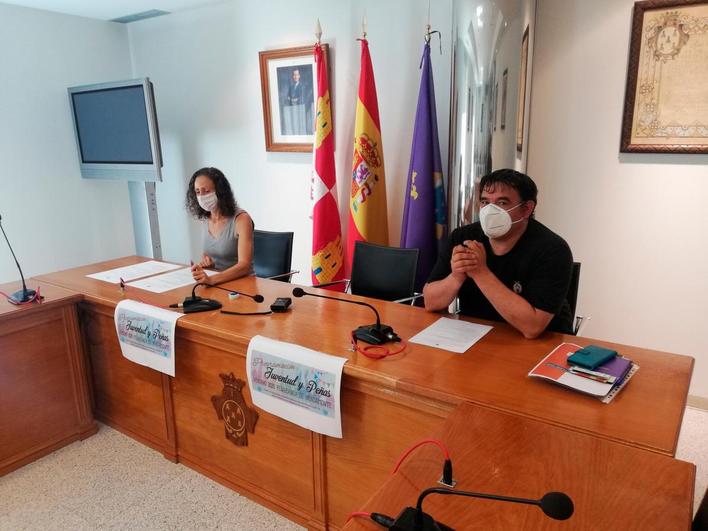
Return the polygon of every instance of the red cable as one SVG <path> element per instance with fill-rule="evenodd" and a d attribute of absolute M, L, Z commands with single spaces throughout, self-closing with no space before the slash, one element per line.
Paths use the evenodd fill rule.
<path fill-rule="evenodd" d="M 400 340 L 401 346 L 398 350 L 391 351 L 386 347 L 378 345 L 371 345 L 361 348 L 358 344 L 352 330 L 352 345 L 356 352 L 358 352 L 371 359 L 375 359 L 376 360 L 395 355 L 400 353 L 407 347 L 407 342 L 402 339 Z M 368 352 L 375 349 L 378 349 L 383 352 L 376 354 L 378 353 Z"/>
<path fill-rule="evenodd" d="M 390 475 L 395 474 L 398 470 L 400 466 L 407 456 L 414 450 L 420 446 L 424 444 L 435 444 L 443 451 L 446 460 L 449 460 L 450 458 L 449 452 L 442 442 L 437 440 L 431 439 L 425 439 L 418 442 L 411 447 L 406 450 L 399 459 Z"/>
<path fill-rule="evenodd" d="M 346 521 L 347 523 L 354 517 L 365 517 L 370 518 L 372 513 L 368 512 L 350 512 L 348 516 Z"/>

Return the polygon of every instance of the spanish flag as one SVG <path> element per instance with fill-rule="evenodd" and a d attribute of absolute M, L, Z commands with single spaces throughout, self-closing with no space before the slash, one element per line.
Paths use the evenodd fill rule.
<path fill-rule="evenodd" d="M 339 212 L 336 197 L 336 175 L 334 157 L 333 129 L 327 68 L 320 44 L 315 44 L 314 55 L 317 71 L 317 104 L 315 128 L 314 157 L 314 165 L 312 178 L 313 220 L 313 237 L 311 268 L 312 284 L 317 285 L 344 279 L 344 265 Z"/>
<path fill-rule="evenodd" d="M 361 38 L 361 65 L 356 112 L 350 207 L 347 241 L 347 264 L 350 272 L 355 242 L 359 240 L 382 245 L 388 245 L 387 207 L 383 151 L 377 97 L 373 70 L 367 40 Z"/>

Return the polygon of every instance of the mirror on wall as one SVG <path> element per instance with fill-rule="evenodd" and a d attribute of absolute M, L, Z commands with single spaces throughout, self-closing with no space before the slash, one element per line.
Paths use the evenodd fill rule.
<path fill-rule="evenodd" d="M 449 204 L 451 229 L 477 220 L 476 185 L 483 176 L 496 169 L 509 168 L 525 171 L 527 154 L 528 102 L 530 87 L 531 48 L 536 4 L 536 0 L 453 0 L 452 80 L 449 165 Z"/>

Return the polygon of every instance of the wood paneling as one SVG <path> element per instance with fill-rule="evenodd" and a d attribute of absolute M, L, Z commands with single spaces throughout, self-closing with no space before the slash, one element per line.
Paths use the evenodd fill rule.
<path fill-rule="evenodd" d="M 245 370 L 245 356 L 186 341 L 179 341 L 176 376 L 172 381 L 179 454 L 207 469 L 264 497 L 269 495 L 275 500 L 283 499 L 307 515 L 313 508 L 312 473 L 313 469 L 310 432 L 260 410 L 254 433 L 248 433 L 248 446 L 237 446 L 225 437 L 224 424 L 217 416 L 210 397 L 221 394 L 223 386 L 219 373 L 233 373 L 236 378 L 247 381 Z M 252 405 L 250 391 L 246 385 L 242 390 L 246 403 Z"/>
<path fill-rule="evenodd" d="M 513 415 L 463 403 L 449 418 L 437 436 L 447 447 L 452 458 L 456 489 L 539 500 L 546 492 L 557 491 L 566 493 L 573 500 L 575 511 L 569 520 L 557 521 L 545 516 L 538 507 L 483 499 L 431 495 L 425 498 L 423 509 L 439 521 L 456 529 L 525 529 L 529 530 L 598 529 L 686 530 L 690 528 L 695 468 L 693 464 Z M 424 446 L 410 455 L 397 474 L 389 478 L 373 498 L 357 510 L 380 512 L 395 517 L 405 506 L 415 506 L 419 493 L 426 488 L 435 487 L 441 474 L 443 458 L 438 447 Z M 347 531 L 380 529 L 372 522 L 356 517 L 345 527 Z"/>
<path fill-rule="evenodd" d="M 0 476 L 75 440 L 85 438 L 96 432 L 90 409 L 84 359 L 76 314 L 76 305 L 81 297 L 64 289 L 41 285 L 41 292 L 45 298 L 44 302 L 16 307 L 1 298 L 0 306 Z M 14 284 L 0 286 L 6 292 L 17 288 Z"/>
<path fill-rule="evenodd" d="M 345 388 L 342 399 L 343 439 L 327 438 L 326 469 L 329 520 L 335 525 L 342 526 L 348 513 L 360 506 L 375 492 L 386 479 L 401 452 L 416 441 L 439 429 L 445 418 L 413 407 L 414 401 L 410 400 L 400 403 L 392 402 L 384 392 L 364 392 Z"/>
<path fill-rule="evenodd" d="M 86 344 L 89 352 L 93 387 L 93 396 L 96 418 L 140 440 L 144 443 L 164 453 L 171 458 L 175 453 L 169 439 L 165 411 L 165 400 L 161 373 L 126 360 L 122 355 L 116 333 L 113 317 L 101 311 L 91 311 L 94 307 L 84 303 L 82 314 L 84 318 L 82 325 L 86 339 Z"/>

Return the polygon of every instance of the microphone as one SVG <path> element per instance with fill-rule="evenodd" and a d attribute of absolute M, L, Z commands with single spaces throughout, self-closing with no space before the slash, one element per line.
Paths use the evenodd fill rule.
<path fill-rule="evenodd" d="M 223 306 L 219 301 L 201 297 L 196 295 L 195 292 L 197 287 L 202 285 L 209 286 L 205 283 L 196 283 L 193 287 L 191 296 L 187 296 L 182 303 L 177 303 L 169 305 L 172 308 L 182 308 L 185 314 L 190 313 L 195 313 L 214 310 L 221 308 Z"/>
<path fill-rule="evenodd" d="M 17 291 L 8 297 L 9 303 L 18 304 L 28 302 L 36 298 L 36 291 L 32 289 L 28 289 L 26 286 L 25 280 L 20 266 L 1 223 L 2 217 L 0 214 L 0 229 L 2 232 L 14 259 L 20 274 L 22 282 L 22 290 Z"/>
<path fill-rule="evenodd" d="M 204 298 L 196 295 L 196 289 L 200 286 L 206 286 L 226 291 L 230 293 L 234 293 L 248 297 L 259 303 L 264 301 L 264 297 L 259 294 L 253 295 L 217 286 L 212 286 L 203 282 L 194 284 L 191 296 L 185 297 L 183 302 L 169 305 L 172 308 L 182 308 L 185 314 L 190 313 L 194 313 L 215 310 L 223 307 L 220 301 Z"/>
<path fill-rule="evenodd" d="M 302 297 L 305 295 L 333 300 L 341 302 L 356 304 L 367 307 L 374 311 L 376 318 L 376 324 L 361 326 L 354 330 L 353 334 L 356 339 L 370 344 L 377 345 L 393 341 L 401 341 L 390 326 L 381 323 L 379 313 L 373 305 L 363 302 L 344 299 L 307 292 L 299 287 L 295 287 L 292 292 L 294 297 Z"/>
<path fill-rule="evenodd" d="M 227 290 L 231 293 L 242 295 L 249 298 L 253 299 L 256 303 L 260 303 L 264 301 L 264 297 L 260 294 L 252 295 L 238 291 L 232 290 Z"/>
<path fill-rule="evenodd" d="M 395 531 L 444 531 L 451 528 L 436 521 L 422 510 L 422 502 L 427 495 L 432 494 L 455 495 L 534 505 L 538 506 L 549 517 L 558 520 L 565 520 L 571 517 L 574 511 L 574 506 L 571 498 L 563 492 L 550 492 L 544 495 L 541 499 L 537 500 L 455 490 L 441 487 L 435 487 L 424 490 L 419 496 L 416 508 L 408 507 L 403 510 L 396 519 L 390 530 Z"/>
<path fill-rule="evenodd" d="M 260 303 L 264 301 L 264 297 L 260 294 L 252 295 L 242 292 L 231 289 L 224 288 L 220 286 L 211 286 L 205 283 L 197 283 L 193 289 L 192 296 L 195 297 L 194 293 L 197 286 L 203 285 L 229 292 L 231 294 L 243 295 L 244 296 L 253 299 L 256 303 Z"/>

